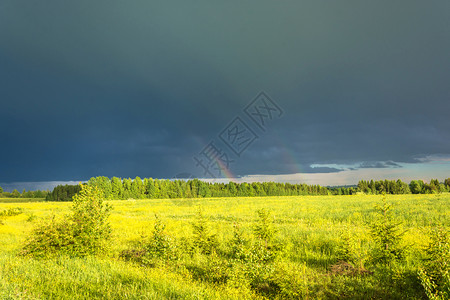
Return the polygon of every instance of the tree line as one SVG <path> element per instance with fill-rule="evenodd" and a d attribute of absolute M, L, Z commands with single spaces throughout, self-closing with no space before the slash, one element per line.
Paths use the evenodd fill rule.
<path fill-rule="evenodd" d="M 46 197 L 46 201 L 72 201 L 72 197 L 81 191 L 81 185 L 59 185 L 54 188 L 52 192 L 48 193 Z"/>
<path fill-rule="evenodd" d="M 1 186 L 0 189 L 0 198 L 45 198 L 49 192 L 47 191 L 35 190 L 37 191 L 27 191 L 24 189 L 21 194 L 17 189 L 15 189 L 11 192 L 5 192 Z"/>
<path fill-rule="evenodd" d="M 360 180 L 356 186 L 330 187 L 325 187 L 318 185 L 296 184 L 271 182 L 237 183 L 233 182 L 225 183 L 208 183 L 198 179 L 186 180 L 176 180 L 145 178 L 120 178 L 116 177 L 110 178 L 102 176 L 91 178 L 86 184 L 98 187 L 103 192 L 106 199 L 147 199 L 170 198 L 193 198 L 216 197 L 241 197 L 264 196 L 286 196 L 309 195 L 353 195 L 358 193 L 373 194 L 428 194 L 450 192 L 450 178 L 445 179 L 442 183 L 433 178 L 429 183 L 420 180 L 413 180 L 408 184 L 400 180 Z M 29 191 L 23 190 L 21 194 L 16 189 L 11 192 L 4 192 L 0 186 L 0 197 L 7 198 L 44 198 L 48 201 L 71 201 L 73 196 L 79 192 L 81 188 L 79 185 L 59 185 L 51 191 Z"/>
<path fill-rule="evenodd" d="M 437 179 L 432 179 L 430 183 L 426 183 L 422 180 L 413 180 L 408 184 L 403 182 L 399 179 L 395 181 L 396 180 L 382 180 L 376 181 L 372 180 L 368 181 L 362 180 L 359 181 L 357 187 L 358 191 L 367 194 L 384 194 L 382 193 L 391 194 L 429 194 L 446 192 L 450 192 L 450 178 L 446 178 L 441 184 Z"/>
<path fill-rule="evenodd" d="M 296 184 L 271 182 L 237 183 L 233 182 L 225 183 L 208 183 L 198 179 L 186 180 L 176 180 L 145 178 L 137 177 L 133 179 L 116 177 L 110 178 L 102 176 L 91 178 L 86 184 L 97 187 L 102 191 L 106 199 L 116 199 L 120 200 L 129 199 L 197 198 L 214 197 L 236 197 L 317 195 L 353 195 L 358 193 L 373 194 L 417 194 L 450 192 L 450 178 L 441 183 L 436 179 L 431 180 L 429 184 L 420 180 L 413 180 L 409 185 L 400 180 L 359 181 L 358 186 L 330 187 L 325 187 L 318 185 Z M 47 195 L 47 201 L 70 201 L 75 194 L 82 188 L 78 185 L 60 185 Z"/>
<path fill-rule="evenodd" d="M 92 178 L 87 182 L 88 185 L 95 186 L 102 190 L 106 199 L 145 199 L 168 198 L 193 198 L 216 197 L 240 197 L 263 196 L 316 195 L 329 195 L 329 189 L 318 185 L 296 184 L 268 182 L 242 183 L 228 182 L 230 183 L 209 183 L 198 179 L 186 180 L 176 180 L 145 178 L 137 177 L 133 179 L 129 178 L 122 179 L 117 177 L 109 178 L 101 176 Z"/>

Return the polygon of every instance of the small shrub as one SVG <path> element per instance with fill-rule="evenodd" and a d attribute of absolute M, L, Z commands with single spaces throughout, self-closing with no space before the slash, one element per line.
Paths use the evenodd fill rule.
<path fill-rule="evenodd" d="M 281 254 L 282 248 L 278 245 L 267 245 L 264 241 L 258 240 L 253 243 L 253 244 L 248 253 L 246 257 L 246 260 L 251 263 L 264 264 L 270 263 L 275 261 L 277 257 Z"/>
<path fill-rule="evenodd" d="M 23 208 L 17 207 L 13 208 L 10 208 L 6 210 L 1 211 L 0 213 L 0 217 L 6 217 L 15 216 L 20 214 L 23 213 Z"/>
<path fill-rule="evenodd" d="M 218 246 L 218 242 L 215 234 L 211 234 L 207 221 L 203 214 L 201 209 L 199 209 L 195 220 L 192 224 L 193 232 L 193 247 L 198 250 L 203 254 L 210 254 L 214 251 L 216 251 Z"/>
<path fill-rule="evenodd" d="M 384 194 L 382 201 L 382 206 L 375 206 L 378 213 L 378 217 L 373 224 L 370 225 L 371 235 L 377 247 L 374 249 L 373 258 L 374 263 L 388 264 L 395 260 L 400 260 L 404 258 L 404 249 L 401 245 L 402 238 L 405 232 L 401 230 L 401 223 L 395 221 L 392 215 L 392 206 L 386 202 L 386 198 Z"/>
<path fill-rule="evenodd" d="M 276 270 L 275 261 L 280 255 L 283 249 L 283 245 L 276 240 L 275 237 L 277 231 L 273 223 L 270 212 L 264 209 L 257 210 L 258 218 L 253 227 L 253 239 L 249 239 L 245 238 L 244 234 L 236 224 L 234 227 L 234 235 L 231 241 L 231 250 L 232 256 L 235 260 L 234 267 L 242 268 L 245 279 L 243 282 L 256 293 L 265 297 L 273 297 L 280 292 L 280 286 L 277 282 L 274 276 Z M 231 276 L 233 282 L 240 276 Z"/>
<path fill-rule="evenodd" d="M 164 232 L 166 226 L 163 224 L 158 216 L 156 216 L 156 221 L 154 227 L 153 233 L 151 239 L 146 243 L 144 245 L 145 254 L 143 258 L 143 263 L 149 263 L 152 259 L 175 260 L 177 257 L 176 245 L 175 244 L 171 237 Z"/>
<path fill-rule="evenodd" d="M 163 261 L 172 261 L 178 259 L 178 250 L 175 242 L 170 236 L 165 233 L 165 226 L 156 214 L 156 221 L 154 227 L 153 232 L 151 237 L 146 237 L 144 234 L 138 244 L 138 249 L 130 249 L 122 251 L 119 256 L 124 260 L 137 262 L 147 266 L 154 266 Z"/>
<path fill-rule="evenodd" d="M 253 229 L 253 233 L 256 239 L 252 246 L 249 257 L 249 260 L 253 262 L 272 262 L 282 253 L 283 245 L 275 240 L 275 236 L 277 231 L 270 217 L 271 215 L 270 211 L 264 210 L 266 209 L 262 209 L 257 211 L 258 219 Z"/>
<path fill-rule="evenodd" d="M 95 254 L 106 250 L 107 244 L 111 236 L 111 229 L 107 219 L 108 219 L 112 207 L 108 204 L 104 203 L 103 193 L 98 188 L 85 185 L 83 185 L 81 191 L 73 197 L 73 204 L 72 208 L 73 214 L 71 219 L 74 225 L 73 228 L 73 233 L 77 244 L 76 247 L 76 252 L 81 255 L 90 254 Z"/>
<path fill-rule="evenodd" d="M 308 299 L 309 293 L 310 293 L 309 289 L 311 284 L 307 271 L 306 264 L 302 264 L 298 265 L 287 262 L 280 262 L 276 264 L 276 268 L 272 276 L 273 286 L 277 286 L 278 293 L 277 298 L 282 299 Z"/>
<path fill-rule="evenodd" d="M 260 263 L 253 262 L 246 265 L 247 269 L 247 276 L 250 281 L 250 287 L 258 293 L 267 297 L 271 298 L 279 292 L 279 286 L 274 278 L 274 274 L 276 270 L 276 266 L 272 263 L 258 262 Z"/>
<path fill-rule="evenodd" d="M 226 260 L 222 258 L 213 250 L 207 257 L 200 254 L 196 254 L 196 256 L 192 263 L 188 267 L 194 279 L 208 282 L 216 284 L 226 284 L 231 275 L 232 269 L 231 270 L 232 265 Z"/>
<path fill-rule="evenodd" d="M 340 234 L 341 242 L 338 246 L 337 253 L 336 252 L 339 262 L 334 266 L 338 269 L 346 264 L 351 264 L 354 270 L 359 270 L 364 273 L 365 268 L 364 265 L 368 258 L 368 254 L 365 247 L 364 248 L 361 239 L 356 238 L 355 235 L 349 232 L 348 227 Z M 332 271 L 333 273 L 333 266 Z"/>
<path fill-rule="evenodd" d="M 419 278 L 423 286 L 428 297 L 433 300 L 450 299 L 450 237 L 448 231 L 443 228 L 439 228 L 432 231 L 431 236 L 431 241 L 425 250 L 426 256 L 423 267 L 419 271 Z"/>
<path fill-rule="evenodd" d="M 25 245 L 22 251 L 22 255 L 28 255 L 36 257 L 44 257 L 51 256 L 57 253 L 71 254 L 75 245 L 75 241 L 70 220 L 63 219 L 56 221 L 54 215 L 50 222 L 46 224 L 42 224 L 34 229 L 31 236 Z"/>
<path fill-rule="evenodd" d="M 28 222 L 32 222 L 36 220 L 37 218 L 37 216 L 32 213 L 30 214 L 29 214 L 26 220 Z"/>
<path fill-rule="evenodd" d="M 257 211 L 257 213 L 259 218 L 257 223 L 254 226 L 254 233 L 255 237 L 263 241 L 267 244 L 271 243 L 277 231 L 273 226 L 273 222 L 270 217 L 271 215 L 270 211 L 269 211 L 265 209 L 261 209 Z"/>
<path fill-rule="evenodd" d="M 111 206 L 105 204 L 98 189 L 84 184 L 79 194 L 75 195 L 73 199 L 72 214 L 64 217 L 62 220 L 56 221 L 54 217 L 49 224 L 41 224 L 34 229 L 31 236 L 26 243 L 23 248 L 22 254 L 40 257 L 62 253 L 74 256 L 82 256 L 101 253 L 106 250 L 111 234 L 111 230 L 107 218 L 109 217 Z"/>
<path fill-rule="evenodd" d="M 238 261 L 232 261 L 234 262 L 230 265 L 230 269 L 228 275 L 227 281 L 226 283 L 228 287 L 233 288 L 245 289 L 249 291 L 251 291 L 250 278 L 249 278 L 246 265 Z"/>
<path fill-rule="evenodd" d="M 247 260 L 250 253 L 249 252 L 249 247 L 250 241 L 244 237 L 244 235 L 238 224 L 235 223 L 233 226 L 234 231 L 232 240 L 231 241 L 231 257 L 238 260 L 245 261 Z"/>

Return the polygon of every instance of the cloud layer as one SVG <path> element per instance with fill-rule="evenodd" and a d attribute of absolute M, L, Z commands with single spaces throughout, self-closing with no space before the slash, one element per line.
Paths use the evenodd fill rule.
<path fill-rule="evenodd" d="M 353 165 L 355 169 L 397 169 L 404 163 L 420 163 L 425 157 L 450 154 L 450 86 L 447 81 L 450 76 L 450 4 L 447 0 L 428 3 L 421 1 L 378 1 L 370 3 L 357 1 L 306 1 L 292 2 L 256 1 L 216 3 L 210 1 L 184 2 L 113 1 L 37 2 L 5 0 L 0 5 L 0 137 L 0 182 L 66 180 L 102 175 L 111 176 L 171 177 L 180 172 L 203 175 L 192 159 L 213 139 L 225 151 L 231 151 L 217 138 L 221 131 L 237 116 L 252 125 L 242 109 L 263 89 L 284 111 L 283 117 L 268 123 L 266 132 L 254 127 L 257 138 L 240 157 L 229 153 L 235 162 L 230 165 L 230 172 L 237 176 L 257 174 L 332 173 L 342 169 L 331 165 Z"/>

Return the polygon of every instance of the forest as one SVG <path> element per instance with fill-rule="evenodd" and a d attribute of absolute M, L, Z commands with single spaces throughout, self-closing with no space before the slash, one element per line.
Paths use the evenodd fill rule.
<path fill-rule="evenodd" d="M 433 178 L 428 184 L 422 180 L 413 180 L 408 184 L 400 180 L 360 180 L 356 186 L 328 187 L 317 185 L 282 183 L 270 182 L 236 183 L 231 181 L 227 183 L 210 183 L 197 179 L 187 180 L 178 180 L 143 178 L 137 177 L 133 179 L 125 178 L 100 176 L 89 179 L 86 183 L 91 186 L 95 186 L 102 190 L 106 199 L 122 200 L 127 199 L 150 199 L 185 198 L 232 197 L 295 196 L 304 195 L 351 195 L 362 193 L 370 195 L 387 194 L 432 194 L 450 191 L 450 177 L 441 182 Z M 73 196 L 82 188 L 78 185 L 58 185 L 51 191 L 28 191 L 24 189 L 21 194 L 16 188 L 11 192 L 5 192 L 0 186 L 0 198 L 44 198 L 48 201 L 71 201 Z"/>
<path fill-rule="evenodd" d="M 209 183 L 198 179 L 188 180 L 172 180 L 135 177 L 135 179 L 114 177 L 110 179 L 107 177 L 101 176 L 92 178 L 86 183 L 91 186 L 95 186 L 102 190 L 106 199 L 150 199 L 228 197 L 247 197 L 317 195 L 353 195 L 359 193 L 376 195 L 381 194 L 430 194 L 450 191 L 450 178 L 446 179 L 441 183 L 436 179 L 432 179 L 429 184 L 421 180 L 413 180 L 408 184 L 400 180 L 381 180 L 359 181 L 358 186 L 342 187 L 325 187 L 318 185 L 296 184 L 269 182 L 239 183 L 232 182 L 226 183 Z M 59 185 L 45 197 L 47 201 L 69 201 L 80 190 L 80 186 L 70 185 Z"/>

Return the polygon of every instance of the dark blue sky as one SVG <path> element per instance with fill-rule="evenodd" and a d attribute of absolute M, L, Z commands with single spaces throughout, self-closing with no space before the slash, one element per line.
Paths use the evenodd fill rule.
<path fill-rule="evenodd" d="M 2 0 L 0 4 L 0 182 L 71 180 L 87 179 L 93 176 L 148 177 L 169 178 L 181 172 L 205 176 L 193 159 L 212 140 L 233 160 L 226 173 L 230 176 L 272 175 L 264 179 L 306 181 L 311 173 L 323 174 L 321 183 L 333 183 L 330 174 L 347 178 L 345 183 L 354 183 L 355 177 L 344 177 L 347 171 L 359 171 L 358 176 L 391 177 L 442 177 L 450 172 L 450 83 L 450 1 L 244 1 L 194 1 L 39 1 Z M 220 139 L 219 134 L 238 115 L 258 136 L 238 158 Z M 264 132 L 253 123 L 243 110 L 261 91 L 265 91 L 283 111 L 282 116 L 267 120 Z M 304 174 L 301 178 L 290 174 Z"/>

